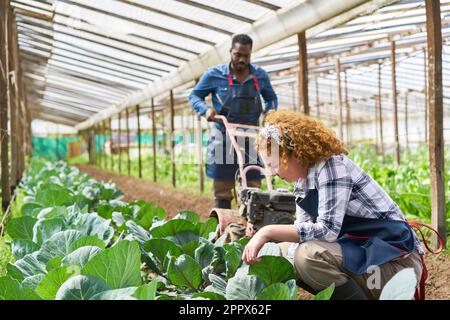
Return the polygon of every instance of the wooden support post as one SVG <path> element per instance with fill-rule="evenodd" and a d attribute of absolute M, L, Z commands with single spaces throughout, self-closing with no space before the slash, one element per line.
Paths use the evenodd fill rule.
<path fill-rule="evenodd" d="M 129 118 L 129 113 L 128 109 L 129 108 L 125 109 L 126 119 L 126 126 L 127 144 L 127 168 L 128 176 L 131 176 L 131 168 L 130 149 L 130 137 Z"/>
<path fill-rule="evenodd" d="M 7 5 L 5 26 L 6 36 L 6 43 L 5 47 L 6 51 L 6 67 L 5 71 L 6 75 L 7 91 L 10 131 L 10 149 L 11 157 L 10 180 L 10 187 L 11 191 L 14 190 L 17 184 L 17 150 L 18 152 L 17 143 L 17 121 L 16 91 L 10 74 L 13 72 L 16 77 L 13 52 L 14 51 L 13 32 L 14 34 L 13 25 L 13 17 L 11 7 Z"/>
<path fill-rule="evenodd" d="M 408 99 L 409 93 L 407 90 L 405 93 L 405 98 L 404 96 L 405 102 L 405 130 L 406 144 L 406 148 L 409 149 L 409 136 L 408 119 Z"/>
<path fill-rule="evenodd" d="M 201 117 L 197 115 L 196 131 L 197 151 L 197 155 L 199 167 L 200 190 L 203 194 L 204 190 L 204 175 L 203 158 L 202 135 L 203 129 L 202 131 Z"/>
<path fill-rule="evenodd" d="M 142 178 L 142 168 L 141 149 L 141 136 L 140 117 L 140 106 L 138 105 L 136 106 L 137 120 L 137 125 L 138 143 L 138 174 L 139 178 Z"/>
<path fill-rule="evenodd" d="M 113 141 L 113 135 L 112 122 L 112 118 L 109 118 L 109 127 L 110 145 L 110 157 L 111 157 L 110 161 L 111 171 L 114 171 L 114 164 Z"/>
<path fill-rule="evenodd" d="M 293 81 L 291 84 L 292 101 L 292 109 L 294 112 L 297 108 L 297 98 L 295 92 L 297 91 L 296 84 L 299 82 L 297 81 Z"/>
<path fill-rule="evenodd" d="M 93 165 L 95 160 L 94 159 L 94 152 L 93 145 L 94 145 L 93 141 L 93 137 L 92 128 L 90 128 L 86 130 L 86 131 L 88 142 L 87 140 L 88 146 L 88 147 L 89 164 L 92 165 Z"/>
<path fill-rule="evenodd" d="M 185 131 L 184 124 L 185 126 L 184 115 L 184 109 L 182 109 L 179 111 L 181 114 L 179 118 L 180 120 L 180 129 L 183 137 L 182 144 L 184 144 L 185 140 L 184 142 Z"/>
<path fill-rule="evenodd" d="M 172 168 L 172 184 L 175 188 L 176 186 L 176 171 L 175 156 L 175 152 L 174 147 L 175 147 L 174 126 L 174 103 L 173 90 L 170 90 L 170 152 Z"/>
<path fill-rule="evenodd" d="M 98 123 L 96 123 L 95 126 L 95 135 L 96 143 L 95 141 L 96 151 L 96 165 L 99 167 L 101 167 L 101 163 L 100 146 L 100 132 Z"/>
<path fill-rule="evenodd" d="M 298 33 L 299 59 L 298 81 L 299 89 L 298 87 L 299 99 L 299 106 L 305 115 L 309 115 L 309 109 L 308 86 L 308 74 L 307 53 L 307 49 L 306 36 L 305 31 Z"/>
<path fill-rule="evenodd" d="M 337 89 L 337 104 L 339 116 L 338 128 L 339 132 L 339 137 L 342 141 L 344 139 L 343 126 L 343 111 L 342 100 L 341 79 L 340 75 L 341 71 L 340 61 L 338 58 L 336 61 L 336 68 L 335 73 L 336 71 Z"/>
<path fill-rule="evenodd" d="M 378 113 L 378 99 L 376 98 L 375 97 L 374 102 L 375 121 L 374 126 L 375 138 L 374 147 L 376 154 L 379 154 L 379 129 L 378 122 L 379 124 Z"/>
<path fill-rule="evenodd" d="M 8 132 L 8 99 L 7 95 L 8 77 L 6 73 L 0 73 L 0 134 L 1 168 L 1 195 L 3 212 L 5 212 L 10 204 L 11 194 L 10 186 L 8 146 L 9 139 Z M 8 22 L 9 1 L 1 1 L 0 6 L 0 13 L 1 17 L 0 22 L 3 22 L 0 29 L 0 61 L 3 70 L 7 70 L 7 61 L 9 53 L 8 50 Z"/>
<path fill-rule="evenodd" d="M 97 131 L 98 149 L 98 165 L 101 169 L 103 166 L 103 162 L 102 145 L 102 134 L 101 125 L 99 122 L 97 125 Z"/>
<path fill-rule="evenodd" d="M 378 94 L 377 98 L 378 104 L 377 106 L 379 123 L 380 143 L 380 149 L 382 157 L 382 161 L 384 164 L 385 158 L 384 140 L 383 135 L 383 124 L 382 103 L 382 88 L 381 67 L 381 63 L 379 63 L 378 66 Z"/>
<path fill-rule="evenodd" d="M 106 133 L 106 125 L 105 121 L 102 121 L 102 145 L 101 143 L 102 149 L 102 154 L 104 162 L 104 167 L 106 170 L 108 165 L 107 156 L 105 151 Z"/>
<path fill-rule="evenodd" d="M 317 116 L 320 120 L 320 103 L 319 90 L 318 81 L 318 77 L 316 77 L 315 80 L 315 84 L 316 100 Z"/>
<path fill-rule="evenodd" d="M 428 81 L 427 62 L 427 56 L 426 49 L 423 49 L 424 59 L 424 102 L 425 114 L 424 112 L 425 118 L 424 116 L 425 122 L 425 143 L 428 143 L 428 132 L 429 128 L 428 123 L 428 106 L 429 102 L 428 97 Z"/>
<path fill-rule="evenodd" d="M 194 114 L 193 119 L 196 119 L 195 132 L 196 138 L 197 156 L 199 168 L 199 180 L 200 184 L 199 186 L 202 193 L 204 192 L 204 173 L 203 152 L 203 135 L 202 122 L 201 116 L 197 115 L 197 114 L 194 110 L 193 112 Z M 196 79 L 194 84 L 197 84 L 199 80 L 200 79 Z M 294 92 L 295 92 L 293 89 L 293 95 L 295 95 Z M 295 109 L 295 102 L 293 106 Z"/>
<path fill-rule="evenodd" d="M 151 101 L 151 105 L 152 111 L 151 115 L 152 121 L 152 137 L 153 157 L 153 181 L 156 182 L 157 180 L 157 174 L 156 169 L 157 171 L 156 162 L 156 142 L 157 144 L 156 138 L 157 140 L 156 133 L 156 126 L 155 113 L 154 98 L 152 98 Z"/>
<path fill-rule="evenodd" d="M 351 128 L 350 130 L 351 123 L 350 108 L 348 94 L 347 71 L 344 71 L 344 76 L 345 94 L 345 98 L 346 118 L 346 132 L 347 144 L 350 144 L 351 140 Z"/>
<path fill-rule="evenodd" d="M 444 246 L 446 243 L 446 202 L 445 189 L 444 166 L 444 153 L 443 120 L 444 116 L 443 107 L 442 56 L 442 38 L 440 1 L 426 0 L 427 32 L 428 54 L 428 71 L 429 75 L 428 80 L 428 96 L 429 100 L 428 104 L 429 112 L 429 147 L 430 169 L 431 204 L 432 214 L 431 218 L 433 227 L 440 233 L 444 240 Z M 435 237 L 434 242 L 438 241 Z"/>
<path fill-rule="evenodd" d="M 119 157 L 118 158 L 119 175 L 122 171 L 122 143 L 121 136 L 122 138 L 121 121 L 121 112 L 119 112 L 118 115 L 118 146 L 117 148 Z"/>
<path fill-rule="evenodd" d="M 61 148 L 60 147 L 60 141 L 61 136 L 59 132 L 56 135 L 56 157 L 58 161 L 61 160 L 62 160 L 62 156 L 60 152 Z"/>
<path fill-rule="evenodd" d="M 93 129 L 94 149 L 94 165 L 97 166 L 98 166 L 98 152 L 97 148 L 98 140 L 97 142 L 98 135 L 97 128 L 97 124 L 94 124 Z"/>
<path fill-rule="evenodd" d="M 11 145 L 10 149 L 11 155 L 11 185 L 10 187 L 12 191 L 16 188 L 18 181 L 18 174 L 17 176 L 18 168 L 17 169 L 18 161 L 18 143 L 17 139 L 18 135 L 17 118 L 17 112 L 16 97 L 14 93 L 14 89 L 10 82 L 9 89 L 9 109 L 10 115 Z"/>
<path fill-rule="evenodd" d="M 391 77 L 392 81 L 392 97 L 393 113 L 394 135 L 394 152 L 396 164 L 400 166 L 400 146 L 399 142 L 398 119 L 398 115 L 397 94 L 396 71 L 396 45 L 395 41 L 391 41 L 391 61 L 392 73 Z"/>
<path fill-rule="evenodd" d="M 22 97 L 21 97 L 23 93 L 22 91 L 22 87 L 21 86 L 19 93 L 19 106 L 18 110 L 19 130 L 18 129 L 19 137 L 19 171 L 18 182 L 20 182 L 22 178 L 24 170 L 24 162 L 25 146 L 24 135 L 25 129 L 24 120 L 24 116 L 22 108 L 23 104 Z"/>
<path fill-rule="evenodd" d="M 101 140 L 102 142 L 101 135 L 101 124 L 99 123 L 97 123 L 97 135 L 98 153 L 98 165 L 101 169 L 103 165 L 102 160 L 102 145 Z"/>

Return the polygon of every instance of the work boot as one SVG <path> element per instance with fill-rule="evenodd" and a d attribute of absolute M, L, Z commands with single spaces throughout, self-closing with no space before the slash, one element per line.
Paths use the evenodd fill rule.
<path fill-rule="evenodd" d="M 216 208 L 227 209 L 231 209 L 231 200 L 217 199 L 215 201 L 215 206 Z"/>
<path fill-rule="evenodd" d="M 368 300 L 368 298 L 365 293 L 363 289 L 360 286 L 354 279 L 350 278 L 348 281 L 341 285 L 336 287 L 330 299 L 331 300 Z"/>

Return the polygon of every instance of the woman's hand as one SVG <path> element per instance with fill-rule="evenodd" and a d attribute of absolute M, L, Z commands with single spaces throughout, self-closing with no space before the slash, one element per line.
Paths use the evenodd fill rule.
<path fill-rule="evenodd" d="M 263 228 L 262 228 L 253 236 L 245 247 L 243 252 L 242 259 L 244 263 L 249 265 L 252 264 L 259 262 L 261 260 L 257 257 L 259 252 L 262 247 L 269 239 L 266 235 L 265 229 Z"/>
<path fill-rule="evenodd" d="M 259 262 L 258 254 L 263 245 L 270 240 L 278 241 L 283 242 L 300 242 L 300 238 L 298 234 L 297 229 L 294 225 L 267 225 L 262 228 L 256 232 L 256 233 L 250 240 L 244 249 L 242 257 L 243 262 L 247 264 L 253 264 Z"/>

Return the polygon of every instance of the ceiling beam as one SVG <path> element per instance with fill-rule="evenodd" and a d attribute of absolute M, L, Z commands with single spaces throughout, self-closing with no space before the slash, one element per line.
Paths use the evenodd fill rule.
<path fill-rule="evenodd" d="M 184 38 L 188 39 L 211 46 L 215 45 L 215 43 L 200 37 L 194 36 L 186 33 L 180 32 L 162 27 L 155 24 L 150 23 L 132 19 L 128 18 L 123 15 L 118 14 L 92 6 L 86 5 L 75 1 L 69 0 L 59 0 L 59 1 L 70 4 L 74 5 L 80 8 L 99 13 L 119 19 L 127 21 L 136 24 L 164 32 L 170 34 Z"/>
<path fill-rule="evenodd" d="M 249 34 L 254 40 L 253 50 L 255 51 L 297 33 L 305 30 L 343 13 L 368 2 L 367 0 L 310 0 L 312 1 L 302 2 L 297 4 L 271 13 L 264 16 L 261 21 L 256 22 L 251 26 L 244 28 L 241 32 Z M 179 67 L 177 70 L 162 78 L 156 81 L 142 90 L 135 93 L 118 105 L 114 105 L 109 108 L 104 110 L 88 120 L 76 126 L 77 129 L 84 129 L 89 127 L 98 122 L 108 118 L 112 115 L 134 105 L 147 101 L 151 98 L 159 95 L 201 76 L 206 68 L 225 62 L 229 59 L 229 48 L 230 46 L 229 39 L 215 46 L 215 47 Z M 341 21 L 335 20 L 336 26 Z M 345 16 L 346 20 L 352 18 Z M 383 1 L 377 1 L 378 5 Z M 198 3 L 190 3 L 195 6 Z M 189 2 L 183 0 L 184 3 Z"/>
<path fill-rule="evenodd" d="M 228 30 L 220 28 L 201 22 L 188 18 L 182 16 L 178 14 L 174 14 L 167 11 L 160 10 L 155 8 L 128 0 L 119 0 L 122 2 L 132 6 L 135 7 L 148 11 L 163 15 L 172 18 L 186 22 L 197 26 L 211 30 L 217 32 L 222 33 L 226 35 L 231 36 L 233 33 Z"/>
<path fill-rule="evenodd" d="M 232 12 L 222 10 L 208 5 L 193 1 L 189 0 L 175 0 L 175 1 L 189 5 L 194 7 L 203 9 L 204 10 L 216 13 L 220 15 L 228 17 L 239 21 L 244 22 L 251 24 L 252 24 L 256 21 L 252 19 L 250 19 L 241 15 L 230 13 Z"/>

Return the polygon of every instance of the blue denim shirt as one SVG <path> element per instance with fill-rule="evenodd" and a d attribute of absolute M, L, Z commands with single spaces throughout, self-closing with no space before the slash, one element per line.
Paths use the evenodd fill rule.
<path fill-rule="evenodd" d="M 205 102 L 205 98 L 211 93 L 213 106 L 218 113 L 220 113 L 222 106 L 217 97 L 217 94 L 223 102 L 224 101 L 229 89 L 228 79 L 227 78 L 231 71 L 229 63 L 210 68 L 206 71 L 197 84 L 189 97 L 189 101 L 194 110 L 201 116 L 204 115 L 209 107 Z M 250 71 L 251 75 L 246 79 L 244 83 L 249 81 L 253 82 L 252 74 L 256 74 L 260 88 L 260 93 L 264 100 L 265 104 L 264 112 L 274 109 L 277 110 L 278 104 L 277 97 L 272 87 L 267 73 L 263 69 L 252 64 L 250 64 Z M 233 82 L 238 83 L 234 75 L 233 76 Z"/>

